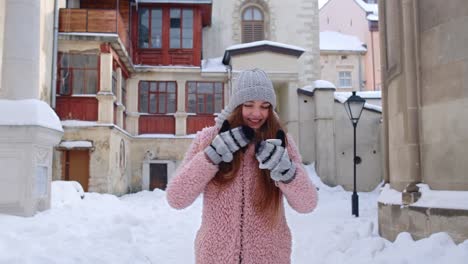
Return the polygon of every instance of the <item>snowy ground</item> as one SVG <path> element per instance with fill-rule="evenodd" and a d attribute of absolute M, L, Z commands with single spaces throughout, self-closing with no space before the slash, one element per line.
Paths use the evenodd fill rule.
<path fill-rule="evenodd" d="M 75 190 L 70 191 L 54 183 L 53 195 L 53 208 L 29 218 L 0 215 L 0 263 L 32 263 L 36 264 L 67 263 L 133 263 L 186 264 L 193 263 L 193 239 L 200 224 L 201 210 L 201 198 L 186 210 L 178 211 L 170 208 L 165 201 L 165 192 L 157 190 L 153 192 L 146 191 L 121 197 L 86 192 L 84 200 L 78 199 L 79 195 L 69 195 Z M 360 218 L 352 217 L 350 211 L 350 193 L 338 188 L 331 188 L 323 185 L 318 179 L 312 167 L 308 167 L 311 177 L 320 189 L 319 193 L 320 197 L 319 205 L 313 213 L 305 215 L 297 214 L 287 206 L 287 218 L 293 234 L 292 264 L 341 264 L 391 263 L 396 264 L 423 263 L 428 264 L 445 263 L 456 264 L 467 263 L 468 255 L 468 240 L 456 246 L 446 233 L 435 234 L 429 238 L 413 241 L 408 233 L 402 233 L 394 243 L 388 241 L 378 236 L 376 227 L 378 191 L 359 194 L 360 202 Z"/>

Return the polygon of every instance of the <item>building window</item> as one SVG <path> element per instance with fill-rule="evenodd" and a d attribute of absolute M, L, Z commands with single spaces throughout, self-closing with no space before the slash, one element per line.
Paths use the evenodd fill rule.
<path fill-rule="evenodd" d="M 342 88 L 350 88 L 352 87 L 351 72 L 349 71 L 340 71 L 339 74 L 339 87 Z"/>
<path fill-rule="evenodd" d="M 144 113 L 156 114 L 160 114 L 175 113 L 176 109 L 176 82 L 154 81 L 141 81 L 139 84 L 139 112 Z"/>
<path fill-rule="evenodd" d="M 223 82 L 187 82 L 187 112 L 191 113 L 204 114 L 212 114 L 221 112 L 223 105 Z"/>
<path fill-rule="evenodd" d="M 243 11 L 242 18 L 242 42 L 245 43 L 262 40 L 264 39 L 264 17 L 263 13 L 259 8 L 251 6 L 247 8 Z"/>
<path fill-rule="evenodd" d="M 163 48 L 163 36 L 164 28 L 168 28 L 169 34 L 169 48 L 174 49 L 193 49 L 193 28 L 194 13 L 192 9 L 181 9 L 179 8 L 163 9 L 140 8 L 138 12 L 138 48 L 151 48 L 158 49 Z M 169 12 L 169 22 L 167 19 L 163 19 L 165 12 Z"/>
<path fill-rule="evenodd" d="M 80 1 L 78 0 L 67 0 L 66 3 L 66 8 L 80 8 Z"/>
<path fill-rule="evenodd" d="M 170 9 L 170 49 L 174 48 L 193 49 L 193 10 L 189 9 Z"/>
<path fill-rule="evenodd" d="M 162 48 L 162 32 L 163 20 L 162 9 L 158 9 L 140 8 L 138 12 L 139 14 L 139 31 L 138 44 L 139 48 Z"/>
<path fill-rule="evenodd" d="M 78 54 L 59 53 L 58 64 L 58 94 L 63 95 L 96 94 L 98 85 L 98 55 Z"/>

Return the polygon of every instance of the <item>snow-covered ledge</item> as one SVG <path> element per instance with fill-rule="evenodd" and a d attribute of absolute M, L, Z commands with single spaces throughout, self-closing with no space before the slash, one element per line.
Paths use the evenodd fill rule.
<path fill-rule="evenodd" d="M 42 101 L 35 99 L 25 100 L 0 100 L 0 142 L 0 167 L 2 171 L 0 175 L 0 213 L 12 214 L 23 216 L 32 216 L 38 211 L 42 211 L 50 208 L 50 194 L 52 174 L 52 162 L 53 146 L 58 144 L 63 134 L 63 129 L 59 119 L 49 105 Z"/>
<path fill-rule="evenodd" d="M 409 193 L 407 189 L 402 192 L 392 189 L 390 185 L 386 184 L 382 189 L 378 199 L 379 234 L 388 239 L 394 241 L 400 232 L 405 231 L 410 233 L 414 239 L 419 239 L 427 237 L 431 234 L 441 232 L 447 232 L 457 244 L 466 240 L 468 236 L 468 191 L 431 190 L 427 184 L 417 184 L 417 188 L 413 188 L 411 192 L 415 192 L 420 194 L 417 200 L 408 204 L 405 200 L 405 193 Z M 422 225 L 415 225 L 412 223 L 425 223 Z"/>

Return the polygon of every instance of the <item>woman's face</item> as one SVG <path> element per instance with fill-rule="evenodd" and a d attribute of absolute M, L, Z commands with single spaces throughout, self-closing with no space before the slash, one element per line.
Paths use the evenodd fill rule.
<path fill-rule="evenodd" d="M 245 102 L 242 106 L 242 110 L 243 122 L 250 127 L 255 130 L 259 128 L 264 124 L 267 119 L 269 115 L 269 109 L 271 106 L 270 102 L 255 100 L 253 101 L 249 101 Z"/>

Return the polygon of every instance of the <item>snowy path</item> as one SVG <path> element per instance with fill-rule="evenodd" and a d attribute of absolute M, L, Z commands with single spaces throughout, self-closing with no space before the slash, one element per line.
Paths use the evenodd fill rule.
<path fill-rule="evenodd" d="M 87 193 L 85 199 L 59 206 L 30 218 L 0 215 L 0 263 L 32 263 L 36 264 L 67 263 L 117 263 L 188 264 L 193 263 L 193 240 L 200 224 L 201 212 L 201 198 L 186 210 L 178 211 L 170 208 L 165 201 L 165 193 L 159 190 L 154 192 L 142 192 L 121 197 L 91 193 Z M 377 236 L 377 192 L 360 193 L 360 218 L 351 217 L 350 193 L 338 188 L 331 188 L 322 185 L 313 175 L 312 177 L 320 188 L 320 199 L 318 208 L 312 214 L 302 215 L 296 213 L 287 207 L 287 218 L 293 234 L 293 264 L 349 264 L 384 263 L 401 264 L 417 263 L 434 264 L 438 263 L 463 264 L 468 258 L 468 241 L 456 246 L 446 233 L 438 233 L 427 239 L 415 241 L 406 233 L 401 234 L 394 244 Z M 314 170 L 309 167 L 312 176 Z"/>

